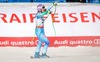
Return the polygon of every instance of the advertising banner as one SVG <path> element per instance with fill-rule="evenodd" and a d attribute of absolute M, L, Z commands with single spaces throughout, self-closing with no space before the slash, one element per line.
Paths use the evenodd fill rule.
<path fill-rule="evenodd" d="M 45 18 L 48 18 L 45 21 L 45 25 L 44 30 L 45 28 L 45 34 L 48 38 L 50 42 L 50 46 L 52 47 L 63 46 L 73 46 L 71 47 L 80 46 L 94 46 L 92 47 L 100 46 L 100 5 L 98 4 L 78 4 L 62 3 L 58 3 L 57 7 L 55 8 L 54 6 L 51 10 L 52 12 L 53 13 L 48 16 L 46 14 Z M 12 46 L 27 47 L 36 46 L 38 41 L 37 36 L 33 33 L 35 33 L 35 21 L 34 21 L 36 13 L 37 13 L 37 8 L 36 8 L 39 3 L 29 3 L 25 4 L 21 3 L 10 3 L 6 4 L 0 4 L 0 46 Z M 52 6 L 52 3 L 43 3 L 46 7 L 51 6 Z"/>

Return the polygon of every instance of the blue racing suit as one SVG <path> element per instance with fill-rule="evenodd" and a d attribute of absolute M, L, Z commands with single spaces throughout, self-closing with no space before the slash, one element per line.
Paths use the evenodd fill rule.
<path fill-rule="evenodd" d="M 36 16 L 35 20 L 36 24 L 35 33 L 38 38 L 39 42 L 38 40 L 38 46 L 37 44 L 36 51 L 34 52 L 39 52 L 40 54 L 41 47 L 43 43 L 45 43 L 44 46 L 43 50 L 42 51 L 43 54 L 46 54 L 47 52 L 48 47 L 50 43 L 48 39 L 45 35 L 44 26 L 44 21 L 45 21 L 43 17 L 45 17 L 43 16 L 49 13 L 51 8 L 52 8 L 52 6 L 48 8 L 47 9 L 46 11 L 37 13 Z"/>

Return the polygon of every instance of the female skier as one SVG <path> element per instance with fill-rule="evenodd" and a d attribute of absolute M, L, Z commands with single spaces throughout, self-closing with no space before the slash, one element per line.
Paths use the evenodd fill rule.
<path fill-rule="evenodd" d="M 37 13 L 35 19 L 36 24 L 35 33 L 38 38 L 39 42 L 38 40 L 38 46 L 37 44 L 36 50 L 34 56 L 34 58 L 49 58 L 49 56 L 47 56 L 47 50 L 50 43 L 48 39 L 45 35 L 44 28 L 44 24 L 45 18 L 44 20 L 44 15 L 49 14 L 51 14 L 51 11 L 50 10 L 52 7 L 57 5 L 56 1 L 55 3 L 52 3 L 54 4 L 46 9 L 44 5 L 43 4 L 39 4 L 37 7 Z M 41 49 L 42 43 L 46 43 L 44 45 L 44 47 L 42 51 L 42 55 L 40 55 L 40 51 Z"/>

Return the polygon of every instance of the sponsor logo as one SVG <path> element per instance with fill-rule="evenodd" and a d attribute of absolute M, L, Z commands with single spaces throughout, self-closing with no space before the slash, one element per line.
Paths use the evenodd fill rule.
<path fill-rule="evenodd" d="M 94 42 L 94 44 L 99 44 L 100 46 L 100 39 L 95 39 Z"/>
<path fill-rule="evenodd" d="M 100 12 L 94 13 L 96 12 L 79 12 L 81 13 L 76 12 L 78 13 L 74 12 L 73 13 L 70 12 L 70 13 L 67 14 L 67 13 L 58 14 L 60 13 L 52 14 L 51 15 L 51 20 L 55 23 L 62 23 L 60 22 L 67 23 L 68 22 L 69 23 L 73 23 L 80 22 L 84 23 L 95 22 L 98 20 L 100 20 Z M 34 19 L 36 14 L 34 13 L 28 13 L 28 15 L 24 13 L 20 14 L 13 13 L 11 14 L 4 13 L 0 13 L 0 21 L 3 23 L 34 23 Z M 47 17 L 46 15 L 45 18 Z M 9 19 L 8 17 L 9 15 Z"/>
<path fill-rule="evenodd" d="M 64 46 L 73 46 L 71 47 L 80 46 L 92 46 L 97 47 L 95 46 L 100 46 L 100 36 L 88 36 L 80 37 L 82 36 L 79 37 L 75 36 L 77 37 L 73 36 L 75 37 L 71 36 L 73 37 L 48 37 L 49 41 L 50 41 L 50 45 L 51 47 Z M 31 41 L 32 37 L 24 37 L 26 38 L 22 37 L 15 37 L 17 38 L 13 37 L 0 37 L 0 46 L 19 46 L 23 47 L 21 46 L 27 47 L 36 46 L 38 44 L 39 40 L 35 37 L 34 41 Z M 45 45 L 45 43 L 42 43 L 42 45 Z"/>

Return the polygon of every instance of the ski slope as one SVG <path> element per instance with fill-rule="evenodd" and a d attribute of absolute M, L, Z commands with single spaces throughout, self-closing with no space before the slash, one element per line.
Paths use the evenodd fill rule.
<path fill-rule="evenodd" d="M 0 62 L 100 62 L 100 47 L 49 47 L 48 51 L 48 55 L 52 58 L 47 58 L 35 59 L 31 59 L 30 56 L 34 55 L 35 49 L 35 47 L 0 47 Z"/>

